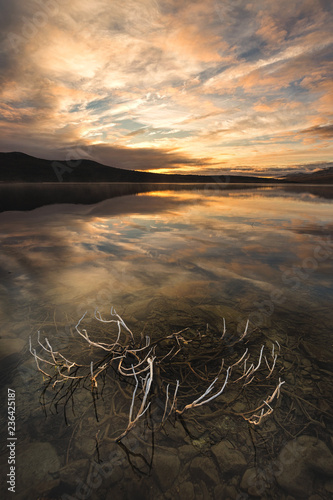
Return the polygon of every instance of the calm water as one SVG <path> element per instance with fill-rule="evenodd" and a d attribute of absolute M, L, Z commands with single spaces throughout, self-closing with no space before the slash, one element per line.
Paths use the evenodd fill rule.
<path fill-rule="evenodd" d="M 117 189 L 100 191 L 92 186 L 59 188 L 68 192 L 59 196 L 63 203 L 54 204 L 56 187 L 34 187 L 33 195 L 27 190 L 1 188 L 6 211 L 0 212 L 0 236 L 1 400 L 6 412 L 7 388 L 16 391 L 16 488 L 19 498 L 110 498 L 243 499 L 258 495 L 263 498 L 286 498 L 297 493 L 299 486 L 282 471 L 275 473 L 281 450 L 299 436 L 316 436 L 322 446 L 332 447 L 333 276 L 333 187 L 310 187 L 233 186 L 218 190 L 216 186 L 163 188 L 153 187 L 117 193 Z M 229 329 L 241 333 L 248 318 L 254 345 L 259 334 L 265 342 L 277 340 L 282 347 L 278 369 L 285 382 L 279 403 L 272 415 L 259 426 L 251 426 L 241 417 L 223 413 L 223 404 L 217 401 L 197 413 L 193 412 L 161 431 L 147 433 L 140 425 L 125 438 L 121 446 L 111 442 L 112 430 L 124 414 L 126 387 L 121 402 L 115 396 L 115 380 L 106 380 L 104 398 L 98 402 L 98 422 L 89 391 L 79 391 L 65 422 L 61 403 L 57 408 L 49 404 L 51 396 L 47 393 L 45 412 L 39 403 L 44 381 L 27 349 L 29 334 L 36 344 L 38 330 L 60 349 L 69 345 L 83 349 L 73 336 L 73 327 L 86 310 L 90 316 L 97 307 L 106 316 L 112 305 L 134 332 L 144 332 L 153 338 L 188 327 L 220 329 L 223 316 Z M 330 498 L 333 488 L 329 471 L 316 470 L 308 458 L 309 493 L 319 493 L 322 498 Z M 8 469 L 7 430 L 2 436 L 2 484 L 7 498 L 4 476 Z M 222 463 L 216 448 L 221 443 L 233 449 L 227 465 Z M 2 429 L 6 429 L 6 414 L 2 413 Z M 241 394 L 238 403 L 240 412 L 243 402 Z M 282 461 L 282 469 L 292 462 Z M 259 479 L 251 479 L 254 469 Z"/>

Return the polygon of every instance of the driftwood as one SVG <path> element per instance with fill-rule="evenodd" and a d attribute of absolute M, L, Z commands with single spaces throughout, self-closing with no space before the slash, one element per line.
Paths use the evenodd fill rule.
<path fill-rule="evenodd" d="M 172 415 L 177 417 L 197 407 L 219 401 L 226 390 L 236 384 L 245 390 L 250 386 L 268 381 L 275 375 L 277 359 L 281 349 L 277 341 L 272 343 L 269 349 L 263 344 L 254 348 L 256 352 L 252 355 L 248 346 L 249 328 L 248 320 L 242 335 L 228 335 L 224 318 L 222 334 L 217 334 L 207 328 L 204 335 L 188 328 L 155 340 L 147 336 L 138 340 L 116 311 L 112 307 L 109 319 L 104 319 L 99 311 L 95 311 L 95 319 L 97 323 L 114 330 L 109 332 L 108 342 L 97 339 L 84 328 L 87 312 L 82 316 L 75 327 L 76 334 L 84 340 L 91 350 L 91 355 L 94 359 L 89 362 L 79 362 L 53 349 L 48 337 L 41 341 L 40 331 L 37 336 L 37 348 L 33 347 L 30 337 L 30 351 L 36 362 L 37 368 L 55 390 L 59 383 L 72 395 L 79 384 L 90 383 L 92 393 L 98 390 L 100 380 L 105 382 L 105 373 L 111 368 L 118 374 L 120 378 L 133 386 L 133 392 L 129 403 L 128 426 L 113 440 L 120 441 L 142 419 L 157 397 L 164 402 L 159 422 L 162 426 Z M 279 378 L 276 382 L 271 384 L 272 389 L 265 399 L 248 411 L 239 414 L 250 423 L 256 425 L 273 412 L 273 402 L 279 398 L 284 381 Z"/>

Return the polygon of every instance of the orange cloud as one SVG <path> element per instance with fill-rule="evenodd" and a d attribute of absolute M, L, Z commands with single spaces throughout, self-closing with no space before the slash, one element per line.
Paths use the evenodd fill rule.
<path fill-rule="evenodd" d="M 278 27 L 275 20 L 269 15 L 263 12 L 261 16 L 260 28 L 255 33 L 260 36 L 264 41 L 270 45 L 277 46 L 284 42 L 287 32 L 285 29 Z"/>
<path fill-rule="evenodd" d="M 329 14 L 332 8 L 325 2 L 262 1 L 242 4 L 229 0 L 185 1 L 129 0 L 125 3 L 120 0 L 110 2 L 106 0 L 61 2 L 61 7 L 36 25 L 41 4 L 15 0 L 15 7 L 9 2 L 4 16 L 0 21 L 4 42 L 0 59 L 1 147 L 50 156 L 54 152 L 80 147 L 99 146 L 115 152 L 120 150 L 124 168 L 138 166 L 132 151 L 148 151 L 151 159 L 159 150 L 165 163 L 151 168 L 179 169 L 205 172 L 223 166 L 256 165 L 259 170 L 274 164 L 277 156 L 284 166 L 294 163 L 297 156 L 300 164 L 308 154 L 310 161 L 325 159 L 331 149 L 323 128 L 331 123 L 332 88 L 330 81 L 331 56 L 329 49 L 332 38 Z M 176 151 L 183 164 L 169 166 L 165 152 Z M 13 35 L 18 41 L 18 48 L 12 44 Z M 121 166 L 119 153 L 115 159 Z"/>

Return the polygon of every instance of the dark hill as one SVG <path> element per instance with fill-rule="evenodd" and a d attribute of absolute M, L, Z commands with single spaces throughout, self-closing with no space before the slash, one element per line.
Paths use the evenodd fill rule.
<path fill-rule="evenodd" d="M 155 184 L 164 183 L 199 183 L 203 184 L 210 183 L 219 183 L 223 184 L 234 183 L 251 183 L 326 184 L 333 184 L 333 167 L 326 168 L 310 173 L 304 173 L 290 174 L 282 178 L 229 175 L 212 176 L 204 175 L 161 174 L 129 170 L 107 166 L 91 160 L 85 159 L 73 161 L 51 160 L 36 158 L 20 152 L 0 153 L 0 182 L 27 182 L 31 183 L 40 182 L 62 182 L 69 183 L 86 182 L 93 183 L 116 182 L 139 183 L 151 183 Z"/>
<path fill-rule="evenodd" d="M 266 178 L 247 176 L 216 176 L 194 175 L 161 174 L 116 168 L 100 164 L 94 161 L 84 159 L 71 162 L 41 159 L 30 156 L 23 153 L 14 152 L 12 153 L 0 153 L 0 182 L 114 182 L 169 183 L 261 183 L 284 182 L 270 178 Z"/>
<path fill-rule="evenodd" d="M 333 167 L 329 167 L 310 173 L 304 173 L 290 174 L 285 177 L 286 181 L 298 183 L 317 184 L 333 184 Z"/>

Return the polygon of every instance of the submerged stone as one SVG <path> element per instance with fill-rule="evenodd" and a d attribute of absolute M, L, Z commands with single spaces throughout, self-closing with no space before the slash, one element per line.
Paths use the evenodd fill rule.
<path fill-rule="evenodd" d="M 191 471 L 192 477 L 197 480 L 201 478 L 206 482 L 213 483 L 215 485 L 219 483 L 219 475 L 215 465 L 211 459 L 207 457 L 197 457 L 192 460 L 191 465 Z"/>
<path fill-rule="evenodd" d="M 278 473 L 276 473 L 276 479 L 279 485 L 288 492 L 299 497 L 303 497 L 312 491 L 315 477 L 318 473 L 322 475 L 333 477 L 333 456 L 331 452 L 324 442 L 310 436 L 303 435 L 287 443 L 280 453 L 278 459 L 280 465 Z"/>
<path fill-rule="evenodd" d="M 182 462 L 186 463 L 192 458 L 196 455 L 198 454 L 198 450 L 192 445 L 188 444 L 187 446 L 187 444 L 182 446 L 178 449 L 179 455 L 179 457 Z"/>
<path fill-rule="evenodd" d="M 182 483 L 179 488 L 179 495 L 182 500 L 194 500 L 195 496 L 194 488 L 192 483 L 188 481 Z"/>
<path fill-rule="evenodd" d="M 156 451 L 154 459 L 154 467 L 153 472 L 157 479 L 163 492 L 167 491 L 169 489 L 173 486 L 174 482 L 178 475 L 180 467 L 180 463 L 179 459 L 177 455 L 172 453 L 161 451 Z"/>
<path fill-rule="evenodd" d="M 312 358 L 313 358 L 321 364 L 330 366 L 333 362 L 333 352 L 328 349 L 317 344 L 307 341 L 302 341 L 302 345 L 304 349 L 311 359 Z"/>
<path fill-rule="evenodd" d="M 247 491 L 251 496 L 258 497 L 262 497 L 267 490 L 270 486 L 270 478 L 267 474 L 266 471 L 261 469 L 252 467 L 246 470 L 242 478 L 240 486 L 243 490 Z"/>
<path fill-rule="evenodd" d="M 20 485 L 25 485 L 25 489 L 29 484 L 29 488 L 33 489 L 34 488 L 39 491 L 46 491 L 51 489 L 57 485 L 59 481 L 60 460 L 55 449 L 50 443 L 44 442 L 34 442 L 27 446 L 24 451 L 18 453 L 17 462 L 19 465 L 18 469 L 17 486 L 19 491 L 20 489 Z M 26 494 L 20 491 L 19 492 L 24 495 Z M 22 498 L 28 498 L 23 496 Z"/>
<path fill-rule="evenodd" d="M 219 443 L 213 446 L 212 446 L 211 450 L 217 461 L 219 465 L 221 472 L 231 472 L 246 466 L 246 461 L 244 455 L 239 451 L 235 449 L 231 443 L 227 440 L 224 440 Z"/>

